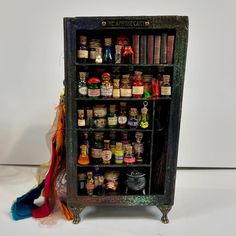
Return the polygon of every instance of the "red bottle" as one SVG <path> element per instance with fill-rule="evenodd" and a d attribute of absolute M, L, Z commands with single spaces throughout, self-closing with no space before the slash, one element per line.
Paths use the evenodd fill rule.
<path fill-rule="evenodd" d="M 133 64 L 134 60 L 134 53 L 131 46 L 125 46 L 123 54 L 123 63 L 126 64 Z"/>
<path fill-rule="evenodd" d="M 144 89 L 143 83 L 142 80 L 142 72 L 138 71 L 135 71 L 135 77 L 132 88 L 132 94 L 134 98 L 141 98 L 143 97 Z"/>

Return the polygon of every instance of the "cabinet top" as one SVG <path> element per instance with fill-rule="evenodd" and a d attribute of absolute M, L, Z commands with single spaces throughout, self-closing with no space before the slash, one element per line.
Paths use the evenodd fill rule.
<path fill-rule="evenodd" d="M 85 29 L 89 30 L 90 29 L 105 28 L 109 29 L 113 28 L 146 28 L 144 29 L 153 28 L 167 28 L 165 29 L 174 28 L 180 28 L 188 30 L 188 16 L 175 16 L 169 15 L 171 16 L 110 16 L 76 17 L 64 17 L 64 25 L 71 24 L 79 29 Z"/>

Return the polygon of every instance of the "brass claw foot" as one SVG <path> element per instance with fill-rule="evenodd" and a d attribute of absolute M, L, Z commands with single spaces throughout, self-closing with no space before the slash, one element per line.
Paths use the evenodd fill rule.
<path fill-rule="evenodd" d="M 74 218 L 72 222 L 74 224 L 78 224 L 81 220 L 81 219 L 79 215 L 82 211 L 84 208 L 85 207 L 72 207 L 71 209 L 74 215 Z"/>
<path fill-rule="evenodd" d="M 164 206 L 160 206 L 158 207 L 162 213 L 163 214 L 161 218 L 162 223 L 166 224 L 170 223 L 169 222 L 168 216 L 167 216 L 170 210 L 171 210 L 171 206 L 167 205 L 162 205 Z"/>

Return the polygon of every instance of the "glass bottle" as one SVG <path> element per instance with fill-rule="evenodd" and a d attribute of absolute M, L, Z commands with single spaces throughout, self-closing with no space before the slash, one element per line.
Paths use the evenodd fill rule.
<path fill-rule="evenodd" d="M 85 127 L 85 118 L 83 117 L 85 117 L 84 113 L 84 109 L 79 109 L 78 112 L 78 126 L 81 127 Z"/>
<path fill-rule="evenodd" d="M 120 79 L 119 78 L 115 78 L 114 80 L 113 78 L 113 90 L 112 94 L 113 98 L 120 98 Z"/>
<path fill-rule="evenodd" d="M 140 71 L 135 71 L 135 76 L 132 88 L 132 93 L 134 98 L 142 98 L 143 96 L 144 88 L 142 80 L 142 72 Z"/>
<path fill-rule="evenodd" d="M 86 190 L 86 174 L 84 173 L 78 173 L 78 179 L 79 185 L 78 183 L 79 193 L 80 195 L 84 195 Z"/>
<path fill-rule="evenodd" d="M 88 196 L 89 195 L 93 195 L 94 189 L 95 187 L 94 182 L 93 173 L 92 171 L 88 171 L 87 174 L 87 180 L 86 187 Z"/>
<path fill-rule="evenodd" d="M 79 79 L 78 88 L 78 92 L 79 96 L 83 97 L 87 96 L 88 90 L 86 82 L 86 72 L 79 72 Z"/>
<path fill-rule="evenodd" d="M 124 65 L 125 64 L 133 64 L 134 60 L 134 53 L 131 46 L 125 46 L 124 51 L 122 56 L 123 56 Z"/>
<path fill-rule="evenodd" d="M 100 79 L 96 78 L 97 77 L 93 77 L 89 79 L 88 82 L 88 97 L 95 98 L 100 97 Z"/>
<path fill-rule="evenodd" d="M 102 150 L 102 145 L 103 137 L 104 133 L 102 132 L 95 132 L 94 135 L 94 143 L 91 151 L 91 155 L 93 164 L 101 164 L 102 162 L 102 156 L 101 158 Z"/>
<path fill-rule="evenodd" d="M 87 152 L 87 146 L 85 145 L 81 145 L 80 148 L 81 150 L 78 161 L 78 164 L 85 165 L 89 164 L 89 158 Z"/>
<path fill-rule="evenodd" d="M 102 55 L 102 48 L 101 47 L 97 47 L 96 50 L 96 56 L 95 63 L 97 64 L 101 64 L 103 62 Z"/>
<path fill-rule="evenodd" d="M 144 93 L 144 97 L 146 98 L 150 97 L 152 92 L 151 89 L 151 85 L 152 75 L 150 74 L 145 74 L 144 76 L 143 74 L 143 79 Z"/>
<path fill-rule="evenodd" d="M 101 94 L 101 96 L 105 97 L 103 98 L 108 98 L 112 97 L 112 95 L 113 85 L 112 85 L 110 73 L 103 73 L 102 76 Z"/>
<path fill-rule="evenodd" d="M 127 164 L 131 164 L 135 163 L 136 160 L 133 154 L 133 148 L 130 144 L 129 146 L 127 146 L 124 158 L 124 163 Z"/>
<path fill-rule="evenodd" d="M 131 142 L 130 144 L 129 135 L 130 134 L 126 131 L 122 132 L 121 133 L 121 139 L 122 147 L 124 151 L 125 153 L 127 148 L 129 145 L 130 147 Z"/>
<path fill-rule="evenodd" d="M 118 116 L 118 120 L 119 128 L 126 128 L 127 121 L 128 119 L 127 120 L 126 107 L 126 102 L 121 102 L 120 105 L 120 111 Z"/>
<path fill-rule="evenodd" d="M 137 128 L 139 123 L 138 120 L 138 112 L 137 108 L 131 107 L 129 112 L 129 116 L 128 125 L 130 128 Z"/>
<path fill-rule="evenodd" d="M 106 63 L 111 63 L 113 62 L 112 49 L 112 38 L 105 38 L 104 41 L 104 49 L 103 62 Z"/>
<path fill-rule="evenodd" d="M 102 154 L 103 164 L 110 164 L 112 156 L 112 153 L 110 149 L 110 140 L 104 140 L 104 145 L 103 150 L 101 156 Z"/>
<path fill-rule="evenodd" d="M 133 143 L 134 150 L 136 161 L 137 163 L 141 163 L 143 162 L 143 158 L 142 156 L 144 152 L 144 146 L 142 142 L 143 137 L 143 133 L 141 132 L 136 132 L 135 134 L 136 142 Z"/>
<path fill-rule="evenodd" d="M 116 144 L 115 155 L 115 164 L 123 164 L 124 152 L 122 148 L 122 144 L 121 142 L 117 142 Z"/>
<path fill-rule="evenodd" d="M 87 146 L 87 154 L 89 155 L 90 148 L 89 137 L 89 133 L 87 132 L 83 132 L 82 135 L 82 144 Z"/>
<path fill-rule="evenodd" d="M 132 97 L 132 91 L 130 83 L 130 75 L 128 74 L 126 75 L 122 75 L 122 81 L 121 79 L 122 84 L 120 89 L 121 97 L 128 98 L 128 97 Z"/>
<path fill-rule="evenodd" d="M 144 129 L 147 128 L 148 128 L 149 124 L 148 119 L 148 114 L 147 116 L 148 111 L 147 107 L 148 103 L 146 100 L 143 104 L 144 105 L 142 109 L 141 107 L 141 115 L 140 124 L 139 122 L 140 127 Z"/>
<path fill-rule="evenodd" d="M 77 52 L 78 62 L 81 63 L 87 63 L 88 61 L 88 53 L 87 40 L 87 36 L 82 36 L 82 34 L 79 38 L 80 45 L 79 46 L 79 50 Z"/>
<path fill-rule="evenodd" d="M 116 128 L 117 126 L 118 120 L 116 112 L 116 105 L 110 105 L 109 108 L 109 113 L 107 119 L 107 123 L 110 129 L 111 128 Z"/>
<path fill-rule="evenodd" d="M 110 148 L 112 153 L 112 157 L 114 158 L 116 146 L 116 131 L 110 131 L 109 135 L 110 143 Z"/>
<path fill-rule="evenodd" d="M 115 64 L 120 64 L 122 60 L 122 45 L 115 45 Z"/>
<path fill-rule="evenodd" d="M 163 96 L 167 97 L 171 96 L 171 90 L 170 79 L 170 75 L 163 75 L 163 81 L 161 87 L 161 96 Z"/>
<path fill-rule="evenodd" d="M 93 110 L 91 109 L 87 109 L 86 112 L 87 117 L 86 118 L 86 127 L 91 128 L 93 127 L 93 122 L 94 124 L 93 119 Z"/>

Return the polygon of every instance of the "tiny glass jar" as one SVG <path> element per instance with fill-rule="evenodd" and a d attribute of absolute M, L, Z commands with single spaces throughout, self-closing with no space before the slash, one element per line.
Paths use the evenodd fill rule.
<path fill-rule="evenodd" d="M 89 79 L 88 82 L 88 97 L 94 98 L 99 97 L 100 97 L 100 79 L 93 77 Z"/>

